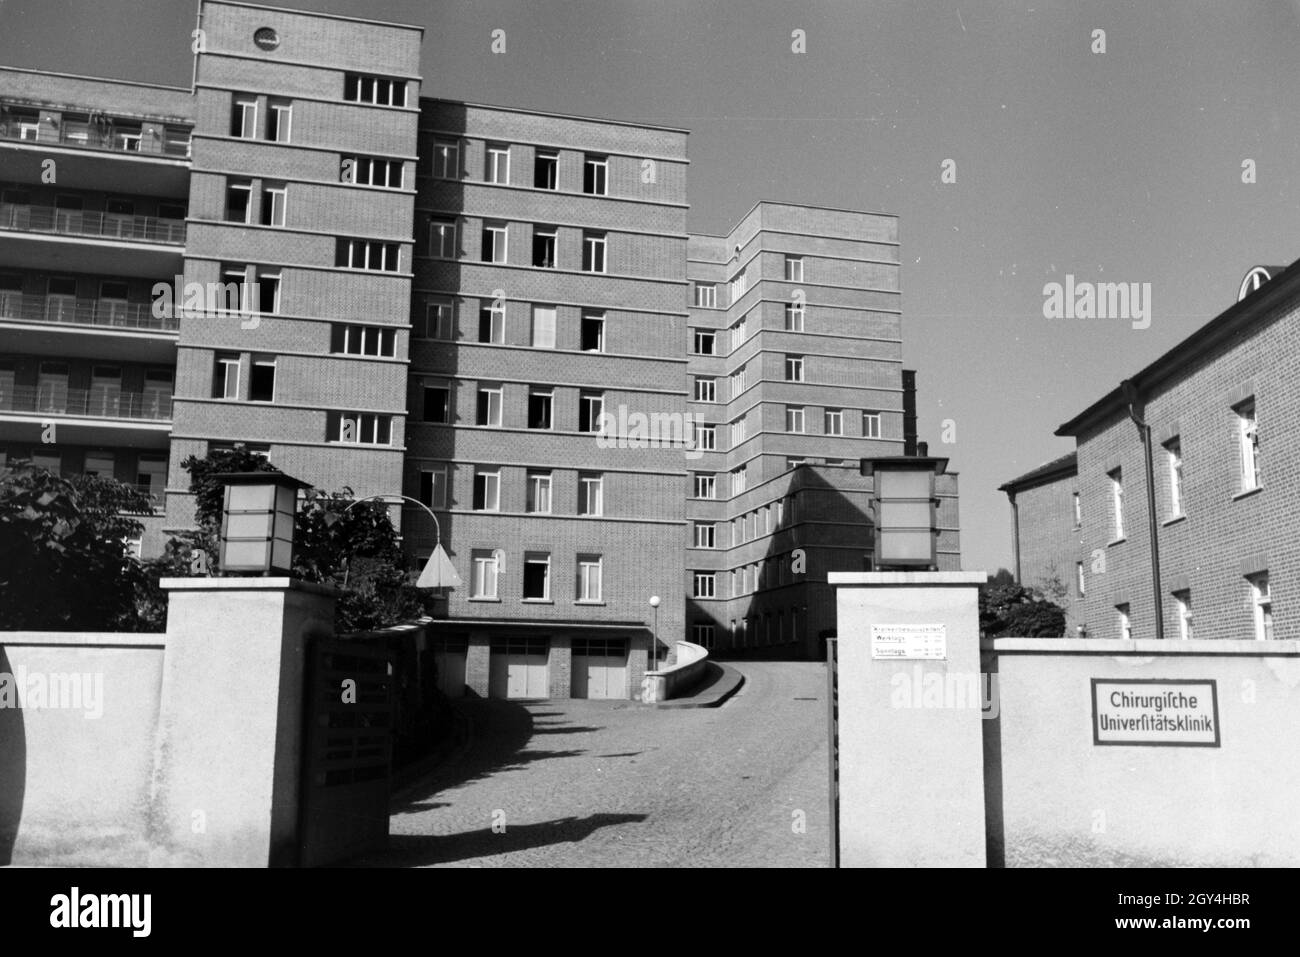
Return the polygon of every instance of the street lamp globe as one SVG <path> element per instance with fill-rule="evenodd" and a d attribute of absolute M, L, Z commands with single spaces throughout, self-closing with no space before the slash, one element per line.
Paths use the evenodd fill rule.
<path fill-rule="evenodd" d="M 660 604 L 660 596 L 654 595 L 649 598 L 649 603 L 652 608 L 658 608 Z"/>

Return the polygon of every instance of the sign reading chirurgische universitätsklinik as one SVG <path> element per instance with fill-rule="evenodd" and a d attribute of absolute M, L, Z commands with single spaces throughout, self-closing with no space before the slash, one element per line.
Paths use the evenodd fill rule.
<path fill-rule="evenodd" d="M 1093 679 L 1092 683 L 1092 712 L 1094 745 L 1220 747 L 1216 684 L 1214 680 L 1145 679 Z"/>

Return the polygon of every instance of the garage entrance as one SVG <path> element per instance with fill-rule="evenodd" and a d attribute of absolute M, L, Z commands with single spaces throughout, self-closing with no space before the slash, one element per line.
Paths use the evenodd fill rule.
<path fill-rule="evenodd" d="M 550 641 L 548 637 L 493 638 L 490 648 L 489 669 L 489 698 L 545 698 L 549 696 L 549 673 L 548 662 Z"/>
<path fill-rule="evenodd" d="M 453 698 L 464 697 L 466 688 L 466 669 L 468 653 L 468 640 L 466 635 L 453 635 L 436 635 L 432 640 L 432 652 L 437 672 L 437 687 L 447 696 Z"/>
<path fill-rule="evenodd" d="M 572 682 L 571 695 L 575 698 L 606 699 L 628 699 L 628 674 L 627 670 L 628 640 L 623 638 L 574 638 L 572 646 Z"/>

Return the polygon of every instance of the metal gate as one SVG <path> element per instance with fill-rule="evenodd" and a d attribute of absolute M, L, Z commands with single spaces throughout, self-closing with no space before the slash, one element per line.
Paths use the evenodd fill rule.
<path fill-rule="evenodd" d="M 359 642 L 317 638 L 308 645 L 306 676 L 299 865 L 305 867 L 333 863 L 385 845 L 388 833 L 390 784 L 394 718 L 392 660 L 387 649 Z"/>

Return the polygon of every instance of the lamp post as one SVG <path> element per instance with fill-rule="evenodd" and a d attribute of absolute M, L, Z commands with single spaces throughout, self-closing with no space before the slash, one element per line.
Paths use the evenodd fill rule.
<path fill-rule="evenodd" d="M 224 571 L 260 574 L 266 576 L 291 574 L 298 489 L 311 486 L 281 472 L 262 472 L 222 473 L 212 477 L 225 485 L 219 540 L 219 564 Z"/>
<path fill-rule="evenodd" d="M 433 588 L 452 587 L 463 584 L 441 544 L 440 525 L 435 513 L 429 506 L 415 498 L 395 493 L 370 495 L 353 501 L 344 509 L 344 513 L 363 502 L 374 500 L 397 499 L 411 503 L 420 507 L 430 516 L 435 526 L 435 546 L 416 584 L 416 588 Z"/>
<path fill-rule="evenodd" d="M 661 598 L 657 595 L 652 595 L 648 601 L 653 611 L 653 622 L 652 641 L 647 670 L 654 670 L 657 666 L 657 653 L 658 649 L 657 630 L 657 616 Z"/>
<path fill-rule="evenodd" d="M 949 459 L 919 455 L 861 459 L 861 474 L 873 477 L 873 497 L 875 528 L 874 566 L 878 569 L 902 568 L 906 569 L 937 570 L 937 499 L 935 493 L 935 477 L 945 473 Z"/>

